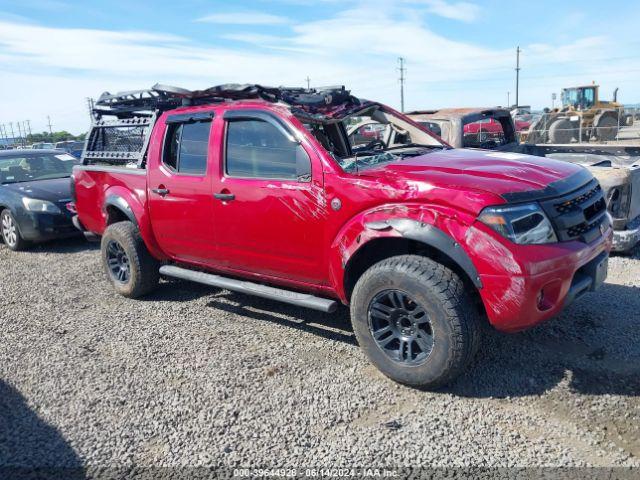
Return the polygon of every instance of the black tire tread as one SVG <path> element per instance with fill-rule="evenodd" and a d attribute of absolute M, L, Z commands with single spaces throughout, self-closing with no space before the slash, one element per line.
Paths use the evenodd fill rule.
<path fill-rule="evenodd" d="M 107 242 L 112 238 L 116 240 L 124 247 L 127 252 L 131 268 L 136 270 L 134 282 L 132 273 L 132 278 L 133 284 L 126 288 L 113 284 L 117 291 L 122 295 L 129 298 L 137 298 L 147 294 L 154 290 L 157 286 L 159 282 L 159 262 L 151 256 L 146 247 L 137 227 L 131 221 L 123 221 L 109 225 L 102 238 L 101 245 L 102 259 L 105 272 L 110 280 L 110 277 L 106 263 L 105 251 Z"/>
<path fill-rule="evenodd" d="M 419 278 L 425 287 L 437 295 L 447 314 L 452 330 L 450 355 L 441 377 L 428 385 L 429 388 L 435 388 L 449 383 L 463 371 L 476 354 L 480 341 L 481 330 L 474 306 L 463 282 L 457 274 L 445 266 L 427 257 L 418 255 L 400 255 L 383 260 L 375 264 L 366 271 L 357 282 L 352 295 L 352 316 L 354 309 L 354 304 L 360 293 L 360 289 L 370 278 L 381 275 L 388 275 L 390 271 L 401 272 Z"/>

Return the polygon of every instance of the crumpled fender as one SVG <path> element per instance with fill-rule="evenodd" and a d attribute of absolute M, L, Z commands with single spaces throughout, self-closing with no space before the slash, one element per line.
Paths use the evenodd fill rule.
<path fill-rule="evenodd" d="M 422 242 L 447 255 L 467 273 L 478 289 L 482 286 L 480 278 L 468 252 L 464 240 L 466 232 L 476 218 L 448 207 L 425 204 L 408 204 L 404 203 L 379 206 L 357 214 L 341 228 L 331 245 L 329 259 L 330 279 L 342 301 L 346 303 L 345 281 L 345 268 L 356 253 L 371 241 L 380 238 L 405 238 Z"/>
<path fill-rule="evenodd" d="M 105 220 L 105 224 L 108 219 L 107 208 L 112 206 L 122 211 L 138 228 L 141 236 L 147 248 L 153 257 L 160 260 L 163 260 L 168 258 L 162 251 L 155 238 L 147 210 L 145 206 L 147 200 L 146 195 L 146 191 L 142 192 L 135 190 L 136 196 L 130 189 L 117 185 L 109 187 L 105 192 L 104 201 L 102 210 Z"/>

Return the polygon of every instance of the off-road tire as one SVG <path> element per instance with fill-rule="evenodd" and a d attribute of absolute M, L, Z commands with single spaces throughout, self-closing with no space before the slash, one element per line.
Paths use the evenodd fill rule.
<path fill-rule="evenodd" d="M 557 119 L 550 125 L 548 134 L 550 143 L 555 144 L 568 144 L 574 141 L 580 141 L 579 137 L 579 130 L 574 123 L 567 119 Z"/>
<path fill-rule="evenodd" d="M 612 115 L 605 115 L 599 119 L 598 123 L 595 130 L 596 138 L 600 141 L 609 141 L 614 140 L 618 132 L 618 121 L 616 117 Z"/>
<path fill-rule="evenodd" d="M 467 367 L 477 351 L 481 330 L 481 319 L 462 280 L 450 269 L 428 258 L 415 255 L 402 255 L 383 260 L 369 268 L 356 283 L 351 299 L 351 316 L 354 332 L 359 344 L 371 362 L 385 375 L 398 382 L 420 388 L 433 389 L 450 383 Z M 405 292 L 419 304 L 429 317 L 433 334 L 433 347 L 427 358 L 420 365 L 407 365 L 391 358 L 376 342 L 370 328 L 369 314 L 372 303 L 381 293 L 390 290 Z"/>
<path fill-rule="evenodd" d="M 159 280 L 159 262 L 150 255 L 144 243 L 136 226 L 130 220 L 111 224 L 103 234 L 101 242 L 101 254 L 103 266 L 106 274 L 116 291 L 123 296 L 130 298 L 137 298 L 151 292 L 157 287 Z M 118 245 L 122 248 L 128 260 L 129 270 L 129 275 L 126 281 L 118 281 L 116 277 L 112 272 L 109 263 L 108 250 L 111 244 Z"/>
<path fill-rule="evenodd" d="M 17 221 L 9 209 L 6 208 L 0 212 L 0 236 L 7 247 L 14 251 L 22 251 L 28 249 L 31 245 L 31 243 L 22 237 Z M 10 229 L 11 233 L 6 232 L 7 227 Z"/>

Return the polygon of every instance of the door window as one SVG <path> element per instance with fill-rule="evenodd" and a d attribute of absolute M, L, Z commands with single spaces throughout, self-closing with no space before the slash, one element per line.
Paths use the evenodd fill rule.
<path fill-rule="evenodd" d="M 266 121 L 250 119 L 252 120 L 233 120 L 228 122 L 227 127 L 226 152 L 226 174 L 233 177 L 275 179 L 306 181 L 310 181 L 311 170 L 310 159 L 301 145 L 288 139 L 277 127 Z"/>
<path fill-rule="evenodd" d="M 188 123 L 177 123 L 169 125 L 165 142 L 163 158 L 163 163 L 172 170 L 183 174 L 198 175 L 204 175 L 206 172 L 208 153 L 208 148 L 211 120 Z"/>

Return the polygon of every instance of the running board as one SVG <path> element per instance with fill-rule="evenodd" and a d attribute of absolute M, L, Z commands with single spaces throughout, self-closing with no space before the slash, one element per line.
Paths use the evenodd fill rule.
<path fill-rule="evenodd" d="M 178 278 L 212 286 L 279 301 L 320 311 L 330 313 L 334 312 L 337 308 L 337 302 L 333 300 L 318 297 L 308 294 L 300 293 L 246 281 L 238 280 L 213 274 L 191 270 L 171 265 L 165 265 L 160 268 L 160 274 L 171 277 Z"/>

